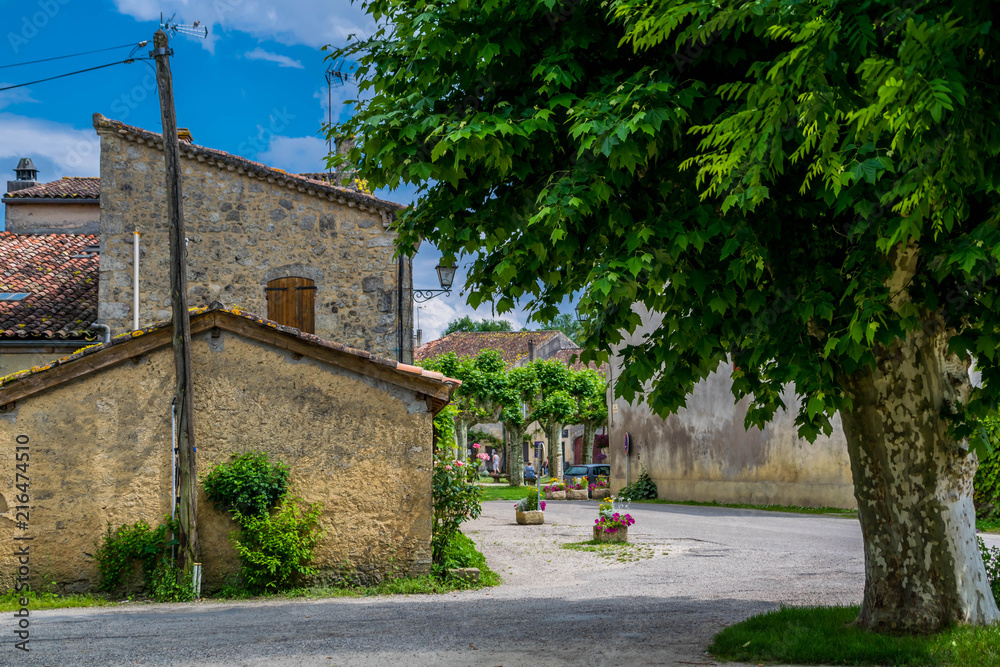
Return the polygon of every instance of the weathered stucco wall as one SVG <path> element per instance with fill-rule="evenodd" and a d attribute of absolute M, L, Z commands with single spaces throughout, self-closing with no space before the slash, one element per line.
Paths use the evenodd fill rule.
<path fill-rule="evenodd" d="M 644 403 L 630 404 L 621 399 L 613 400 L 610 429 L 609 459 L 612 465 L 612 489 L 616 492 L 626 484 L 626 466 L 630 481 L 634 481 L 644 464 L 657 485 L 659 497 L 668 499 L 815 506 L 856 507 L 846 441 L 837 414 L 831 436 L 819 436 L 813 444 L 797 436 L 794 420 L 798 405 L 792 386 L 786 387 L 783 399 L 789 410 L 781 410 L 764 430 L 743 428 L 749 399 L 735 403 L 731 391 L 730 364 L 722 363 L 717 370 L 697 385 L 687 400 L 687 406 L 665 420 L 654 415 Z M 633 335 L 633 341 L 655 328 L 658 320 L 643 312 L 643 327 Z M 621 373 L 621 359 L 614 356 L 611 366 L 612 379 Z M 631 436 L 631 453 L 626 462 L 623 444 L 626 431 Z"/>
<path fill-rule="evenodd" d="M 183 203 L 188 243 L 189 305 L 193 307 L 216 301 L 267 315 L 264 287 L 273 279 L 295 276 L 315 281 L 315 334 L 387 358 L 398 359 L 398 262 L 393 260 L 395 234 L 385 228 L 382 214 L 292 189 L 244 173 L 188 157 L 181 153 Z M 101 249 L 98 317 L 116 332 L 132 327 L 133 231 L 141 232 L 139 326 L 170 318 L 168 233 L 162 151 L 146 143 L 140 143 L 101 128 Z M 403 362 L 412 360 L 409 292 L 404 290 Z M 411 287 L 408 267 L 404 267 L 404 289 Z"/>
<path fill-rule="evenodd" d="M 194 337 L 193 351 L 195 420 L 199 477 L 235 452 L 264 451 L 290 465 L 292 490 L 307 502 L 323 502 L 322 536 L 315 561 L 322 579 L 339 578 L 345 571 L 370 582 L 391 572 L 418 574 L 429 572 L 431 528 L 432 417 L 423 399 L 406 390 L 319 362 L 290 354 L 224 331 L 215 339 L 207 331 Z M 64 590 L 87 590 L 97 583 L 97 564 L 89 557 L 108 522 L 114 527 L 144 519 L 155 527 L 171 510 L 170 410 L 173 393 L 173 356 L 169 347 L 45 390 L 17 402 L 13 411 L 0 414 L 0 542 L 11 547 L 14 535 L 30 535 L 32 582 L 55 582 Z M 205 499 L 200 485 L 198 517 L 206 590 L 218 589 L 239 563 L 228 539 L 234 523 Z M 16 529 L 15 448 L 18 435 L 29 437 L 30 519 L 27 533 Z M 0 553 L 0 591 L 10 588 L 16 568 L 10 547 Z"/>
<path fill-rule="evenodd" d="M 97 234 L 99 229 L 100 207 L 96 204 L 58 203 L 33 204 L 29 203 L 5 204 L 5 227 L 7 232 L 18 233 L 50 234 L 54 233 Z"/>

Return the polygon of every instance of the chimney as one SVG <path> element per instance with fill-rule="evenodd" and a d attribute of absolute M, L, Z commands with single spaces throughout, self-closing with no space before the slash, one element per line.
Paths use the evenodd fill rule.
<path fill-rule="evenodd" d="M 339 136 L 335 138 L 337 146 L 336 151 L 338 155 L 346 156 L 355 146 L 355 140 L 353 136 Z"/>
<path fill-rule="evenodd" d="M 30 158 L 21 158 L 14 170 L 16 181 L 7 181 L 7 192 L 14 192 L 32 187 L 38 185 L 37 178 L 38 171 Z"/>
<path fill-rule="evenodd" d="M 418 348 L 422 346 L 422 330 L 417 328 L 416 333 L 416 338 L 415 347 Z"/>
<path fill-rule="evenodd" d="M 534 362 L 536 359 L 536 350 L 535 343 L 534 339 L 528 339 L 528 350 L 529 362 Z"/>
<path fill-rule="evenodd" d="M 178 128 L 178 137 L 179 141 L 189 144 L 193 144 L 193 138 L 191 133 L 188 128 Z"/>

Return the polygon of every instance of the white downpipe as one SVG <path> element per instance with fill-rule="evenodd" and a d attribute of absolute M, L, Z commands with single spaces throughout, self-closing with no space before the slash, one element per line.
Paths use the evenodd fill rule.
<path fill-rule="evenodd" d="M 133 241 L 134 249 L 133 272 L 133 331 L 139 330 L 139 270 L 140 238 L 141 234 L 137 231 L 134 231 Z"/>

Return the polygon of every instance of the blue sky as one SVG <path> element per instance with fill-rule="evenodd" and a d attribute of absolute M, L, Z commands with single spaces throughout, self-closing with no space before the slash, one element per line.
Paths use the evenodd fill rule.
<path fill-rule="evenodd" d="M 127 59 L 131 47 L 15 68 L 8 65 L 150 40 L 158 27 L 161 12 L 187 25 L 199 21 L 210 30 L 208 40 L 179 36 L 172 39 L 175 98 L 179 127 L 189 127 L 196 143 L 244 156 L 292 172 L 323 171 L 327 145 L 320 132 L 329 110 L 323 44 L 343 45 L 349 34 L 368 34 L 375 26 L 358 4 L 345 0 L 44 0 L 0 1 L 0 88 Z M 0 93 L 0 168 L 10 180 L 18 158 L 31 157 L 39 170 L 39 181 L 49 181 L 65 176 L 99 176 L 99 143 L 91 121 L 93 113 L 159 132 L 161 124 L 153 70 L 142 62 L 133 62 Z M 473 311 L 458 292 L 420 305 L 417 314 L 426 341 L 437 337 L 448 321 L 459 316 L 493 317 L 489 306 Z M 415 259 L 414 287 L 438 288 L 434 269 L 440 255 L 426 243 Z M 349 85 L 332 90 L 334 121 L 350 113 L 343 100 L 353 99 L 356 89 Z M 413 203 L 413 189 L 376 193 L 384 198 L 403 203 Z M 522 311 L 501 315 L 519 328 L 527 322 Z M 461 268 L 455 286 L 462 285 Z M 151 46 L 138 50 L 144 56 Z"/>

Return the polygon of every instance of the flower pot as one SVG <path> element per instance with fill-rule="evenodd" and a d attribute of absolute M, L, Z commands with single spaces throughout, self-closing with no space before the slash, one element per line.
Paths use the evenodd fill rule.
<path fill-rule="evenodd" d="M 565 492 L 567 500 L 588 500 L 588 492 L 586 488 L 582 489 L 567 489 Z"/>
<path fill-rule="evenodd" d="M 544 523 L 544 512 L 539 510 L 532 511 L 516 511 L 516 522 L 520 525 L 539 525 Z"/>
<path fill-rule="evenodd" d="M 545 500 L 566 500 L 566 491 L 549 491 L 545 492 Z"/>
<path fill-rule="evenodd" d="M 610 497 L 610 488 L 595 488 L 591 493 L 591 499 L 602 499 Z"/>
<path fill-rule="evenodd" d="M 628 542 L 628 527 L 620 527 L 614 532 L 607 532 L 595 525 L 593 528 L 593 537 L 594 541 L 603 542 Z"/>

